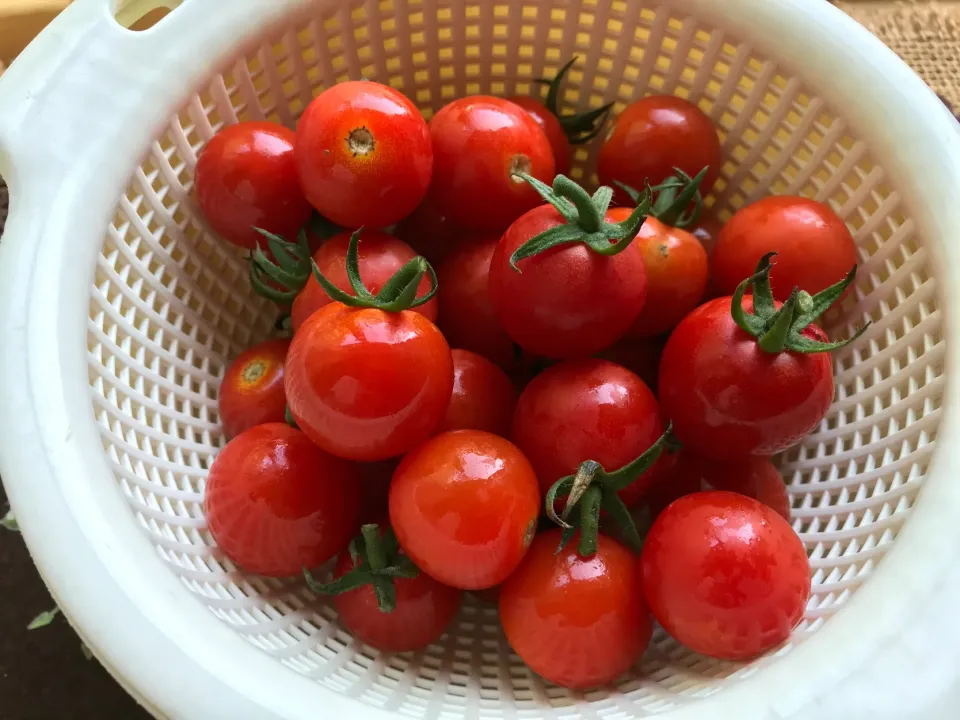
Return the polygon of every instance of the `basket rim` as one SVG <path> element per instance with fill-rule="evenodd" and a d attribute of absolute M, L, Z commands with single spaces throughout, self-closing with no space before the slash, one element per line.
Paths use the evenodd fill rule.
<path fill-rule="evenodd" d="M 10 184 L 10 216 L 0 252 L 0 362 L 7 371 L 0 380 L 0 469 L 30 552 L 54 597 L 100 661 L 155 715 L 183 718 L 308 718 L 317 701 L 331 714 L 386 720 L 394 715 L 338 694 L 283 667 L 216 619 L 165 569 L 115 486 L 102 451 L 86 385 L 85 314 L 89 298 L 89 277 L 75 268 L 92 268 L 108 221 L 133 169 L 128 158 L 140 158 L 169 114 L 195 85 L 237 51 L 235 40 L 307 6 L 307 0 L 237 0 L 217 5 L 217 23 L 209 22 L 210 2 L 185 2 L 152 30 L 134 35 L 112 21 L 112 0 L 77 0 L 31 44 L 0 82 L 0 106 L 16 109 L 0 122 L 0 169 Z M 960 699 L 960 627 L 954 629 L 951 601 L 960 598 L 960 485 L 952 481 L 960 472 L 960 437 L 957 383 L 947 381 L 939 442 L 920 497 L 890 554 L 844 608 L 811 638 L 757 673 L 709 697 L 664 715 L 671 718 L 725 718 L 734 706 L 743 718 L 922 717 L 914 711 L 932 700 L 953 708 Z M 831 5 L 803 0 L 664 0 L 667 4 L 735 33 L 770 39 L 755 46 L 821 80 L 824 99 L 843 108 L 882 166 L 903 179 L 904 197 L 922 236 L 941 240 L 929 247 L 938 282 L 949 368 L 960 332 L 950 308 L 960 306 L 960 245 L 949 241 L 960 222 L 960 134 L 953 119 L 923 82 L 875 37 Z M 120 100 L 106 119 L 95 100 L 115 91 Z M 80 138 L 89 141 L 82 163 L 70 152 Z M 92 129 L 112 138 L 110 144 L 81 134 Z M 54 123 L 70 110 L 70 128 Z M 204 48 L 185 59 L 181 47 Z M 818 38 L 815 54 L 804 38 Z M 869 697 L 876 708 L 856 704 Z"/>

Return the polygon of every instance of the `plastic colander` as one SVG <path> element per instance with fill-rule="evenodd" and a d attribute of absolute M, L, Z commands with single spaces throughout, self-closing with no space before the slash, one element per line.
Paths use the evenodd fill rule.
<path fill-rule="evenodd" d="M 880 42 L 823 0 L 185 0 L 153 28 L 135 33 L 122 26 L 159 2 L 128 2 L 118 23 L 111 0 L 76 0 L 0 78 L 0 172 L 10 188 L 10 213 L 0 255 L 0 470 L 33 557 L 60 606 L 87 644 L 118 680 L 159 717 L 210 719 L 308 718 L 625 719 L 656 715 L 699 720 L 956 718 L 960 701 L 960 432 L 956 353 L 960 343 L 960 132 L 932 92 Z M 752 663 L 734 664 L 696 656 L 659 631 L 633 673 L 609 688 L 579 695 L 543 682 L 510 652 L 492 606 L 470 600 L 446 636 L 420 653 L 387 655 L 360 645 L 338 626 L 333 610 L 294 580 L 270 580 L 239 572 L 215 546 L 206 528 L 201 502 L 207 469 L 224 440 L 217 418 L 217 388 L 226 363 L 244 347 L 271 334 L 276 311 L 249 291 L 244 258 L 209 232 L 189 193 L 198 150 L 221 126 L 245 119 L 271 118 L 290 125 L 319 89 L 347 78 L 373 78 L 403 90 L 427 115 L 455 97 L 473 93 L 527 94 L 575 53 L 581 56 L 562 97 L 567 111 L 615 100 L 617 109 L 647 93 L 673 93 L 695 100 L 719 126 L 727 159 L 709 204 L 722 217 L 768 193 L 799 193 L 829 202 L 854 230 L 862 261 L 855 291 L 826 325 L 839 334 L 872 319 L 868 333 L 835 355 L 836 401 L 816 432 L 778 461 L 789 484 L 794 526 L 809 551 L 814 589 L 803 620 L 786 645 Z M 597 146 L 578 148 L 573 176 L 589 180 Z"/>

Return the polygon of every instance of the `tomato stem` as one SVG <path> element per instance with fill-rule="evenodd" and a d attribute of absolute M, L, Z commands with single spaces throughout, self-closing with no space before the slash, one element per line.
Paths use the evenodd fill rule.
<path fill-rule="evenodd" d="M 279 236 L 259 228 L 252 228 L 263 236 L 272 255 L 272 259 L 264 252 L 259 243 L 250 258 L 250 279 L 251 285 L 256 293 L 278 304 L 285 305 L 291 303 L 309 279 L 311 258 L 308 240 L 305 230 L 301 229 L 296 243 L 292 243 Z"/>
<path fill-rule="evenodd" d="M 699 189 L 710 167 L 706 166 L 693 179 L 680 168 L 674 168 L 674 175 L 667 178 L 659 185 L 652 188 L 655 198 L 650 214 L 666 225 L 678 228 L 685 228 L 697 222 L 702 211 L 703 199 Z M 614 183 L 628 194 L 634 203 L 638 203 L 642 195 L 635 189 L 618 181 Z"/>
<path fill-rule="evenodd" d="M 295 429 L 300 429 L 290 410 L 289 405 L 285 405 L 285 420 L 287 424 L 291 427 Z"/>
<path fill-rule="evenodd" d="M 559 109 L 559 102 L 561 86 L 567 74 L 579 57 L 574 55 L 558 72 L 553 79 L 540 78 L 533 81 L 549 88 L 544 104 L 548 111 L 557 117 L 563 130 L 571 144 L 577 145 L 588 143 L 600 134 L 611 109 L 615 103 L 608 103 L 599 108 L 572 115 L 562 115 Z"/>

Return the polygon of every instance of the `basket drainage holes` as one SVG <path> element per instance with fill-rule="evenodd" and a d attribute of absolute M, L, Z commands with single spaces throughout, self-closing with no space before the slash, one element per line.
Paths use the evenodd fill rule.
<path fill-rule="evenodd" d="M 115 13 L 115 18 L 118 23 L 129 30 L 136 32 L 145 31 L 155 26 L 181 4 L 182 0 L 129 0 L 120 3 Z"/>

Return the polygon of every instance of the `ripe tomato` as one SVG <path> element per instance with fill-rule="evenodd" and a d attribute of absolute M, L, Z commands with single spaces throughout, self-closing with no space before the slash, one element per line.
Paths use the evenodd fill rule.
<path fill-rule="evenodd" d="M 511 646 L 529 667 L 551 682 L 570 689 L 584 690 L 615 682 L 639 659 L 651 639 L 652 625 L 644 600 L 638 560 L 625 547 L 605 536 L 599 536 L 597 554 L 587 559 L 578 555 L 575 541 L 556 553 L 561 534 L 558 529 L 538 535 L 520 567 L 503 585 L 500 591 L 499 612 L 504 631 Z"/>
<path fill-rule="evenodd" d="M 442 432 L 462 429 L 483 430 L 503 437 L 508 433 L 516 400 L 516 392 L 512 382 L 505 372 L 486 358 L 466 350 L 453 349 L 454 384 L 451 399 L 444 418 L 435 431 Z"/>
<path fill-rule="evenodd" d="M 456 226 L 446 217 L 441 214 L 429 196 L 416 208 L 416 210 L 398 223 L 394 229 L 394 234 L 409 245 L 418 254 L 427 258 L 432 264 L 436 265 L 444 261 L 460 244 L 465 235 L 470 234 Z"/>
<path fill-rule="evenodd" d="M 369 81 L 352 81 L 337 84 L 325 90 L 307 106 L 297 125 L 295 156 L 300 182 L 306 196 L 322 215 L 345 228 L 382 227 L 394 224 L 413 211 L 425 196 L 431 177 L 433 162 L 430 134 L 425 121 L 415 106 L 399 92 L 389 87 Z"/>
<path fill-rule="evenodd" d="M 451 253 L 437 269 L 439 283 L 443 288 L 443 302 L 439 310 L 439 325 L 452 346 L 467 349 L 482 355 L 506 369 L 512 368 L 515 363 L 513 342 L 503 329 L 495 313 L 490 294 L 489 272 L 491 262 L 499 240 L 498 236 L 479 239 L 465 244 Z"/>
<path fill-rule="evenodd" d="M 195 170 L 194 185 L 196 199 L 203 216 L 214 231 L 231 243 L 250 250 L 263 243 L 263 237 L 252 228 L 258 227 L 281 236 L 292 238 L 310 219 L 312 208 L 300 189 L 294 157 L 294 132 L 280 125 L 270 122 L 245 122 L 226 127 L 216 134 L 199 153 Z"/>
<path fill-rule="evenodd" d="M 304 433 L 283 423 L 269 423 L 248 429 L 229 442 L 214 460 L 207 479 L 204 503 L 209 529 L 218 545 L 229 558 L 246 571 L 277 577 L 301 574 L 302 567 L 316 567 L 343 550 L 356 530 L 360 506 L 360 486 L 353 465 L 329 455 L 311 442 Z"/>
<path fill-rule="evenodd" d="M 520 107 L 503 99 L 485 96 L 474 96 L 453 101 L 438 112 L 429 123 L 435 159 L 434 174 L 430 192 L 432 201 L 443 216 L 459 225 L 479 231 L 500 231 L 540 202 L 535 191 L 512 173 L 523 172 L 549 183 L 554 177 L 553 151 L 544 132 L 532 117 Z"/>
<path fill-rule="evenodd" d="M 777 196 L 763 199 L 738 211 L 723 228 L 711 255 L 713 282 L 719 294 L 731 294 L 740 282 L 751 274 L 760 258 L 770 252 L 778 252 L 774 267 L 770 274 L 774 297 L 784 302 L 795 287 L 814 294 L 843 279 L 851 267 L 857 263 L 857 250 L 851 234 L 846 225 L 827 205 L 801 197 Z"/>
<path fill-rule="evenodd" d="M 784 519 L 769 507 L 739 494 L 717 491 L 688 495 L 677 500 L 658 517 L 646 537 L 641 560 L 644 593 L 653 615 L 669 634 L 695 652 L 717 658 L 737 660 L 748 659 L 773 648 L 785 641 L 801 618 L 810 592 L 810 569 L 803 543 Z"/>
<path fill-rule="evenodd" d="M 220 386 L 218 397 L 218 409 L 224 433 L 228 439 L 253 426 L 271 422 L 284 422 L 286 403 L 283 385 L 283 367 L 290 341 L 286 339 L 274 339 L 254 345 L 235 358 L 227 369 Z"/>
<path fill-rule="evenodd" d="M 392 480 L 389 500 L 390 520 L 402 548 L 419 568 L 445 584 L 469 590 L 488 588 L 501 583 L 516 569 L 532 540 L 536 529 L 540 500 L 535 472 L 526 457 L 510 442 L 489 433 L 473 430 L 459 430 L 435 436 L 408 454 L 402 461 Z"/>
<path fill-rule="evenodd" d="M 611 186 L 618 181 L 635 188 L 643 188 L 648 181 L 650 185 L 657 185 L 673 173 L 675 166 L 692 176 L 709 166 L 708 172 L 701 186 L 702 193 L 709 192 L 718 176 L 722 161 L 721 145 L 714 124 L 697 106 L 681 98 L 670 96 L 649 96 L 627 106 L 618 118 L 599 151 L 597 171 L 601 184 Z M 618 203 L 626 205 L 630 202 L 627 194 L 618 188 L 615 196 Z"/>
<path fill-rule="evenodd" d="M 555 173 L 568 175 L 571 167 L 571 145 L 558 117 L 554 114 L 540 101 L 532 97 L 514 96 L 507 99 L 511 102 L 519 106 L 531 116 L 544 132 L 550 144 L 554 159 Z"/>
<path fill-rule="evenodd" d="M 359 251 L 358 260 L 360 276 L 367 288 L 374 294 L 380 291 L 384 284 L 409 261 L 416 257 L 416 253 L 404 242 L 384 232 L 375 230 L 363 230 L 359 240 Z M 350 243 L 351 233 L 345 232 L 331 237 L 313 254 L 313 259 L 321 273 L 342 290 L 349 291 L 351 287 L 346 270 L 346 256 Z M 315 278 L 311 275 L 293 303 L 291 310 L 292 328 L 297 331 L 312 313 L 333 301 Z M 433 321 L 437 320 L 437 299 L 433 299 L 413 310 Z M 422 297 L 430 291 L 431 286 L 429 278 L 423 277 L 416 296 Z"/>

